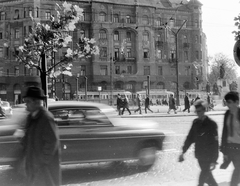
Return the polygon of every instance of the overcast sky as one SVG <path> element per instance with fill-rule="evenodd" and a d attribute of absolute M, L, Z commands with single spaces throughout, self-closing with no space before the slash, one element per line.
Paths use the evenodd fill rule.
<path fill-rule="evenodd" d="M 202 8 L 203 28 L 203 30 L 207 37 L 208 52 L 210 56 L 214 56 L 216 53 L 220 53 L 220 52 L 226 55 L 230 58 L 233 59 L 233 47 L 235 43 L 234 36 L 235 35 L 231 32 L 238 29 L 237 28 L 234 24 L 234 17 L 238 16 L 240 12 L 240 0 L 228 0 L 230 1 L 222 0 L 198 0 L 203 4 Z"/>

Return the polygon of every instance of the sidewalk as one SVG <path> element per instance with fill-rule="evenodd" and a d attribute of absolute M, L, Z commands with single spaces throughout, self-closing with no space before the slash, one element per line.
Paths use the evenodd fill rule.
<path fill-rule="evenodd" d="M 147 109 L 147 114 L 145 113 L 144 106 L 142 108 L 142 114 L 139 114 L 139 112 L 135 113 L 134 111 L 138 108 L 135 106 L 130 106 L 130 108 L 129 108 L 132 114 L 130 115 L 125 109 L 124 115 L 120 116 L 125 118 L 132 117 L 130 118 L 148 117 L 164 117 L 189 116 L 194 116 L 196 115 L 194 111 L 196 109 L 192 106 L 190 109 L 190 113 L 186 112 L 188 111 L 183 112 L 184 106 L 180 106 L 177 111 L 177 115 L 176 113 L 175 115 L 173 110 L 171 110 L 169 115 L 167 112 L 168 112 L 168 106 L 155 105 L 150 107 L 150 109 L 154 112 L 152 113 L 148 110 Z M 209 111 L 205 113 L 208 115 L 222 115 L 225 113 L 228 108 L 227 107 L 223 107 L 221 104 L 215 106 L 213 111 Z"/>

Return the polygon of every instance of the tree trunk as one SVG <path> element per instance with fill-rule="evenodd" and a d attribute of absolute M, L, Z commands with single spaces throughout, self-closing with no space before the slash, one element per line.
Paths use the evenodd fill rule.
<path fill-rule="evenodd" d="M 46 58 L 45 54 L 41 54 L 41 68 L 40 75 L 42 88 L 44 92 L 45 95 L 48 96 L 48 88 L 47 81 L 47 77 L 46 72 L 47 72 L 46 68 L 47 70 L 46 63 Z M 45 106 L 47 109 L 47 98 L 43 101 L 45 101 Z"/>

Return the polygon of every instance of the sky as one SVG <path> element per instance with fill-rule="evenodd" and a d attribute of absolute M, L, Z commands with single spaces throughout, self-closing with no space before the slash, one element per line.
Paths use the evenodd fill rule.
<path fill-rule="evenodd" d="M 238 29 L 237 28 L 234 24 L 234 17 L 238 16 L 240 12 L 240 0 L 228 0 L 230 1 L 222 0 L 198 0 L 203 4 L 202 9 L 202 16 L 203 22 L 202 24 L 203 28 L 203 32 L 206 34 L 207 38 L 208 54 L 209 56 L 213 56 L 218 53 L 222 53 L 229 57 L 230 59 L 234 59 L 233 56 L 233 47 L 235 43 L 234 36 L 235 35 L 231 32 Z"/>

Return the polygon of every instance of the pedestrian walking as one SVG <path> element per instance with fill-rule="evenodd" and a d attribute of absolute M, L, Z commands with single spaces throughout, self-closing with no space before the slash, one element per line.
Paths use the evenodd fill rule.
<path fill-rule="evenodd" d="M 118 94 L 117 97 L 117 106 L 118 114 L 121 115 L 122 114 L 121 109 L 123 105 L 123 102 L 120 94 Z"/>
<path fill-rule="evenodd" d="M 169 109 L 167 113 L 170 114 L 170 112 L 173 108 L 175 114 L 177 114 L 176 109 L 176 102 L 173 96 L 173 94 L 170 94 L 169 101 L 168 106 L 169 104 Z"/>
<path fill-rule="evenodd" d="M 126 108 L 129 113 L 130 116 L 131 114 L 131 113 L 129 109 L 129 100 L 127 96 L 125 95 L 124 94 L 123 102 L 123 106 L 122 115 L 123 115 Z"/>
<path fill-rule="evenodd" d="M 147 110 L 151 111 L 153 114 L 153 111 L 149 108 L 150 106 L 150 100 L 148 95 L 147 94 L 145 101 L 145 113 L 147 113 Z"/>
<path fill-rule="evenodd" d="M 212 170 L 215 168 L 216 162 L 218 158 L 218 150 L 219 146 L 218 141 L 218 135 L 217 124 L 207 116 L 206 117 L 205 112 L 207 107 L 207 103 L 206 102 L 202 100 L 198 100 L 194 104 L 198 118 L 194 119 L 193 123 L 189 132 L 182 148 L 182 153 L 179 157 L 179 162 L 183 161 L 184 159 L 184 153 L 188 150 L 191 145 L 191 144 L 195 143 L 195 156 L 197 159 L 201 170 L 199 178 L 199 182 L 198 186 L 204 186 L 204 182 L 205 183 L 212 186 L 216 186 L 218 185 L 215 180 L 212 174 Z"/>
<path fill-rule="evenodd" d="M 140 94 L 137 94 L 136 102 L 138 107 L 134 112 L 135 112 L 135 113 L 139 111 L 140 114 L 142 114 L 142 112 L 141 107 L 142 103 L 141 99 Z"/>
<path fill-rule="evenodd" d="M 24 169 L 26 173 L 26 186 L 60 186 L 61 182 L 60 157 L 59 143 L 59 139 L 55 123 L 52 114 L 43 107 L 43 100 L 47 97 L 43 95 L 43 90 L 37 87 L 29 87 L 26 92 L 24 98 L 27 108 L 26 108 L 29 113 L 26 122 L 25 135 L 22 140 L 23 148 L 23 156 L 25 160 L 25 164 Z"/>
<path fill-rule="evenodd" d="M 221 147 L 220 149 L 224 156 L 224 162 L 221 166 L 221 168 L 226 168 L 230 162 L 232 162 L 234 167 L 234 169 L 232 175 L 230 186 L 237 186 L 240 182 L 240 115 L 239 100 L 239 96 L 237 92 L 229 91 L 225 96 L 226 104 L 229 109 L 226 112 L 224 116 L 224 124 L 222 134 Z"/>
<path fill-rule="evenodd" d="M 185 107 L 183 111 L 184 113 L 187 109 L 189 114 L 190 112 L 190 103 L 189 99 L 188 94 L 187 92 L 184 99 L 184 103 Z"/>
<path fill-rule="evenodd" d="M 207 111 L 210 111 L 211 100 L 210 95 L 208 92 L 207 97 L 207 102 L 208 104 Z"/>

